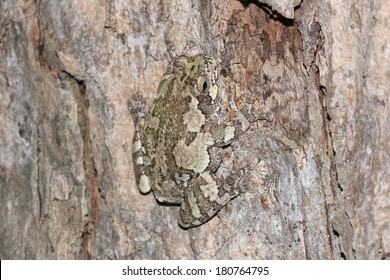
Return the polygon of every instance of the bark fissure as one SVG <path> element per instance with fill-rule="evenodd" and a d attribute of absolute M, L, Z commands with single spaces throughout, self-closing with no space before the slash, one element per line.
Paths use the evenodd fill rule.
<path fill-rule="evenodd" d="M 89 213 L 90 217 L 86 217 L 84 228 L 82 235 L 82 251 L 80 252 L 80 256 L 85 258 L 92 259 L 92 245 L 94 241 L 94 229 L 98 221 L 100 200 L 100 191 L 98 185 L 97 177 L 92 148 L 92 143 L 89 118 L 88 114 L 89 106 L 89 99 L 85 82 L 76 79 L 78 86 L 78 91 L 75 95 L 77 99 L 78 109 L 78 121 L 82 139 L 83 141 L 83 163 L 85 175 L 85 182 L 86 186 L 85 195 L 89 202 Z"/>

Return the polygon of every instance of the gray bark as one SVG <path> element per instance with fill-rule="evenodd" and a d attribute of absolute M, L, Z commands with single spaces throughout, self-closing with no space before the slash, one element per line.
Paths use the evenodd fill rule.
<path fill-rule="evenodd" d="M 389 1 L 337 1 L 294 0 L 244 1 L 229 0 L 159 1 L 84 1 L 80 0 L 54 1 L 20 1 L 2 0 L 0 7 L 0 259 L 351 259 L 390 259 L 390 118 L 388 90 L 390 86 Z M 251 128 L 243 138 L 232 145 L 230 152 L 239 157 L 251 156 L 259 163 L 252 172 L 261 175 L 250 191 L 234 199 L 210 221 L 200 227 L 184 230 L 177 225 L 178 208 L 158 205 L 152 195 L 143 196 L 136 189 L 132 163 L 131 145 L 134 126 L 127 104 L 138 91 L 151 103 L 155 96 L 158 84 L 170 60 L 170 53 L 179 54 L 188 50 L 206 52 L 221 60 L 224 90 L 233 96 L 238 104 L 257 95 L 256 111 L 272 112 L 273 120 L 269 123 L 261 122 Z"/>

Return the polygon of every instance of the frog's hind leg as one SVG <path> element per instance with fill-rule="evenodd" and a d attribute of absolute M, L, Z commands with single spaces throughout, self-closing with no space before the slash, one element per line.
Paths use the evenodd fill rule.
<path fill-rule="evenodd" d="M 148 107 L 140 94 L 136 93 L 133 97 L 133 105 L 130 101 L 128 104 L 129 109 L 132 114 L 134 122 L 134 126 L 135 130 L 133 139 L 132 148 L 134 167 L 135 174 L 138 188 L 141 193 L 146 194 L 150 192 L 151 190 L 150 176 L 148 167 L 149 161 L 145 151 L 145 147 L 143 146 L 144 140 L 142 136 L 142 132 L 144 131 L 145 121 L 145 115 L 148 110 Z"/>
<path fill-rule="evenodd" d="M 230 181 L 231 185 L 227 182 L 222 183 L 216 175 L 212 173 L 206 172 L 190 180 L 180 211 L 180 218 L 179 223 L 182 228 L 186 228 L 198 226 L 208 221 L 232 199 L 245 190 L 237 189 L 237 182 L 234 178 Z"/>

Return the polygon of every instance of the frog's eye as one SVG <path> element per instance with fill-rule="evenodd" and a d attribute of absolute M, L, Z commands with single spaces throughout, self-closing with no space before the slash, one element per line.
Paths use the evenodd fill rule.
<path fill-rule="evenodd" d="M 210 87 L 210 83 L 209 80 L 202 78 L 198 81 L 198 85 L 197 85 L 199 92 L 203 92 L 208 91 Z"/>

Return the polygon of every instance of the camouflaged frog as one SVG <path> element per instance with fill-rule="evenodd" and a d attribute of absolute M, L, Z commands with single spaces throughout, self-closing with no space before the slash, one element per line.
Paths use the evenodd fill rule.
<path fill-rule="evenodd" d="M 173 63 L 173 70 L 163 76 L 158 88 L 158 94 L 148 113 L 139 95 L 135 106 L 132 110 L 135 122 L 135 133 L 133 143 L 133 157 L 138 188 L 141 193 L 146 194 L 152 190 L 156 199 L 163 203 L 181 205 L 179 225 L 184 228 L 194 227 L 203 224 L 211 218 L 228 202 L 243 191 L 237 184 L 229 184 L 217 176 L 216 172 L 220 165 L 223 148 L 230 144 L 249 127 L 250 123 L 245 126 L 241 121 L 227 122 L 225 115 L 221 113 L 221 103 L 222 99 L 219 82 L 220 67 L 216 60 L 207 54 L 200 54 L 193 57 L 179 56 Z"/>

